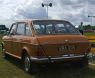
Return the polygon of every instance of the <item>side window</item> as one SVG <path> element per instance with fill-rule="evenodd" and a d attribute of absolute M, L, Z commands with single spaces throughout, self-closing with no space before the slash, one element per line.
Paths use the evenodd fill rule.
<path fill-rule="evenodd" d="M 16 31 L 17 25 L 15 24 L 14 23 L 11 27 L 9 34 L 11 35 L 15 35 L 16 33 Z"/>
<path fill-rule="evenodd" d="M 17 31 L 17 35 L 25 35 L 25 23 L 18 23 Z"/>
<path fill-rule="evenodd" d="M 52 24 L 48 24 L 47 26 L 46 24 L 46 34 L 54 34 L 55 30 L 54 32 L 54 26 Z"/>
<path fill-rule="evenodd" d="M 29 26 L 26 26 L 26 36 L 31 36 L 32 34 L 31 30 Z"/>
<path fill-rule="evenodd" d="M 36 25 L 35 23 L 34 27 L 37 33 L 40 34 L 44 34 L 45 32 L 45 25 L 39 25 L 41 24 L 37 25 L 39 24 Z"/>
<path fill-rule="evenodd" d="M 60 34 L 61 33 L 67 33 L 67 29 L 65 28 L 64 24 L 55 24 L 55 26 L 56 32 Z"/>

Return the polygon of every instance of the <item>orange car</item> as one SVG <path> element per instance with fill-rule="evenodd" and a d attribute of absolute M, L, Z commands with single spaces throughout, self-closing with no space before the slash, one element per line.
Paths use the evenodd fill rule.
<path fill-rule="evenodd" d="M 88 63 L 88 61 L 87 56 L 90 51 L 90 45 L 88 39 L 84 36 L 80 34 L 78 30 L 75 29 L 75 28 L 70 22 L 62 20 L 26 20 L 24 21 L 20 21 L 12 24 L 12 25 L 9 32 L 6 36 L 3 37 L 3 43 L 4 41 L 3 48 L 3 53 L 5 56 L 9 55 L 22 60 L 23 62 L 24 68 L 26 72 L 30 72 L 30 71 L 34 72 L 36 70 L 33 68 L 37 67 L 38 64 L 44 64 L 51 63 L 55 64 L 56 63 L 71 62 L 77 62 L 83 65 L 87 65 Z"/>

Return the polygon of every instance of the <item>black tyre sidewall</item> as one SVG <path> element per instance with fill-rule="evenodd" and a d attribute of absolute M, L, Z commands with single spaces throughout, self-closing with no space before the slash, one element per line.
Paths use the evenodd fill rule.
<path fill-rule="evenodd" d="M 31 73 L 31 64 L 30 57 L 26 54 L 25 54 L 23 59 L 24 67 L 24 71 L 28 73 Z M 30 62 L 30 66 L 29 67 L 27 71 L 26 69 L 25 62 L 26 58 L 28 58 Z"/>

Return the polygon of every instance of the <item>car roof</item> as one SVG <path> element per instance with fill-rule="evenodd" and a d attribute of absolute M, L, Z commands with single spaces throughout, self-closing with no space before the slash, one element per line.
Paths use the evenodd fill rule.
<path fill-rule="evenodd" d="M 56 19 L 26 19 L 24 20 L 17 20 L 17 22 L 28 22 L 39 21 L 39 22 L 42 21 L 59 21 L 68 22 L 68 21 Z"/>

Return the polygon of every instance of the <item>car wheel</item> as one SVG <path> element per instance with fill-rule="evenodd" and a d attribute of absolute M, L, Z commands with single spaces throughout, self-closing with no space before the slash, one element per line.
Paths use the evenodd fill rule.
<path fill-rule="evenodd" d="M 89 58 L 85 57 L 79 61 L 73 63 L 71 64 L 75 67 L 88 67 L 88 59 Z"/>
<path fill-rule="evenodd" d="M 88 67 L 88 58 L 86 57 L 84 57 L 81 61 L 77 63 L 77 66 L 82 67 Z"/>
<path fill-rule="evenodd" d="M 82 66 L 84 67 L 88 67 L 88 57 L 84 57 L 82 61 Z"/>
<path fill-rule="evenodd" d="M 8 59 L 9 56 L 5 53 L 3 53 L 3 57 L 6 59 Z"/>
<path fill-rule="evenodd" d="M 24 68 L 26 72 L 30 72 L 30 68 L 31 64 L 29 56 L 26 55 L 24 59 Z"/>
<path fill-rule="evenodd" d="M 25 55 L 24 58 L 24 68 L 25 72 L 30 73 L 36 73 L 37 71 L 37 67 L 35 63 L 34 65 L 31 61 L 29 56 L 27 55 Z"/>

